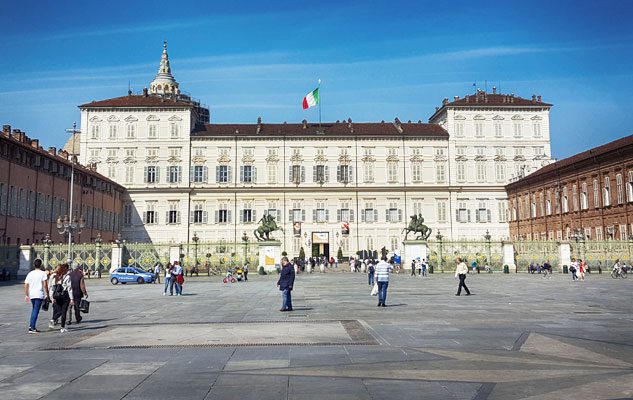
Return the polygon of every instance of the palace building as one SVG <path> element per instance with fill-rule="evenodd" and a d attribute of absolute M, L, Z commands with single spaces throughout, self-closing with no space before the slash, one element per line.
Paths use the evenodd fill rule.
<path fill-rule="evenodd" d="M 358 250 L 387 248 L 393 251 L 401 250 L 404 229 L 412 214 L 422 214 L 434 237 L 439 232 L 448 239 L 480 239 L 488 232 L 495 238 L 509 237 L 508 209 L 505 185 L 513 178 L 537 170 L 551 162 L 549 116 L 551 106 L 536 96 L 526 99 L 510 94 L 478 92 L 462 98 L 445 99 L 426 123 L 395 120 L 367 123 L 348 120 L 325 123 L 267 123 L 260 118 L 253 124 L 212 124 L 208 108 L 182 92 L 172 73 L 165 44 L 156 79 L 143 92 L 81 105 L 80 159 L 83 164 L 94 165 L 98 171 L 126 188 L 121 228 L 122 236 L 129 241 L 188 242 L 195 233 L 204 241 L 239 241 L 245 231 L 251 239 L 262 215 L 272 214 L 284 231 L 273 234 L 282 241 L 282 248 L 295 257 L 303 246 L 308 254 L 335 255 L 340 246 L 345 255 L 352 255 Z"/>

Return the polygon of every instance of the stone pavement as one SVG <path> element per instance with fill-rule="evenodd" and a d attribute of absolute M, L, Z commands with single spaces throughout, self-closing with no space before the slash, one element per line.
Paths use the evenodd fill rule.
<path fill-rule="evenodd" d="M 106 279 L 88 282 L 92 310 L 80 325 L 71 325 L 67 334 L 45 329 L 50 312 L 40 316 L 39 328 L 47 332 L 37 335 L 26 334 L 30 305 L 24 304 L 22 285 L 0 285 L 0 399 L 15 399 L 451 399 L 610 399 L 633 398 L 633 308 L 630 296 L 633 280 L 614 280 L 606 275 L 590 274 L 585 282 L 571 282 L 569 275 L 557 275 L 550 279 L 524 274 L 494 274 L 468 275 L 467 282 L 474 296 L 455 297 L 456 282 L 449 273 L 422 278 L 394 275 L 388 289 L 387 308 L 377 308 L 364 274 L 330 273 L 298 276 L 293 298 L 295 312 L 279 313 L 281 302 L 274 276 L 251 275 L 248 283 L 222 284 L 220 278 L 186 278 L 185 295 L 178 297 L 162 296 L 162 285 L 110 285 Z"/>

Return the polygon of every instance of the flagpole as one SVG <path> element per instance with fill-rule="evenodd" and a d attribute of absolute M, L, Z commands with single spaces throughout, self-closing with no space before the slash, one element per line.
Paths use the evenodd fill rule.
<path fill-rule="evenodd" d="M 322 80 L 318 79 L 318 91 L 319 97 L 318 101 L 319 111 L 319 129 L 321 129 L 321 98 L 320 85 L 321 81 Z"/>

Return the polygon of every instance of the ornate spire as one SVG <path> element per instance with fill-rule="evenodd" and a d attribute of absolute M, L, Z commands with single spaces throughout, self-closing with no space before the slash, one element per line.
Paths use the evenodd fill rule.
<path fill-rule="evenodd" d="M 155 78 L 150 85 L 150 94 L 180 94 L 179 86 L 172 74 L 171 71 L 167 49 L 167 42 L 164 40 L 162 55 L 158 72 Z"/>

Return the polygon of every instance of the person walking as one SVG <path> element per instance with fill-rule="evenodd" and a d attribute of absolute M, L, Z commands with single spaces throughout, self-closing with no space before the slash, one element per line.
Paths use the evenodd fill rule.
<path fill-rule="evenodd" d="M 160 263 L 156 263 L 154 270 L 155 278 L 154 283 L 156 283 L 160 284 L 160 278 L 161 268 Z"/>
<path fill-rule="evenodd" d="M 55 329 L 55 321 L 61 317 L 61 327 L 60 332 L 63 333 L 67 332 L 66 325 L 66 319 L 69 305 L 74 304 L 72 286 L 68 272 L 69 268 L 68 264 L 59 264 L 51 277 L 48 285 L 49 289 L 49 297 L 52 298 L 53 308 L 53 318 L 49 324 L 49 329 Z"/>
<path fill-rule="evenodd" d="M 173 292 L 172 273 L 172 265 L 169 261 L 166 266 L 165 273 L 165 283 L 163 296 L 166 296 L 168 288 L 170 289 L 170 296 L 173 296 Z"/>
<path fill-rule="evenodd" d="M 375 285 L 374 284 L 374 277 L 375 271 L 374 260 L 370 260 L 368 268 L 368 284 L 371 286 Z"/>
<path fill-rule="evenodd" d="M 85 278 L 82 267 L 75 264 L 73 264 L 72 271 L 69 275 L 72 289 L 73 298 L 73 305 L 69 307 L 68 323 L 70 326 L 72 319 L 72 313 L 74 309 L 75 319 L 76 323 L 80 323 L 83 319 L 81 315 L 79 307 L 81 300 L 83 297 L 87 298 L 88 296 L 85 283 Z"/>
<path fill-rule="evenodd" d="M 457 261 L 458 264 L 455 271 L 455 278 L 459 278 L 459 283 L 458 290 L 455 296 L 460 296 L 461 294 L 462 286 L 465 290 L 468 297 L 471 293 L 465 283 L 466 275 L 468 272 L 468 268 L 461 258 L 458 258 Z"/>
<path fill-rule="evenodd" d="M 578 263 L 576 259 L 572 257 L 572 261 L 569 269 L 572 274 L 572 281 L 574 281 L 578 280 L 577 271 L 578 273 Z"/>
<path fill-rule="evenodd" d="M 581 281 L 584 281 L 585 275 L 586 266 L 585 262 L 581 259 L 579 259 L 578 262 L 578 276 Z"/>
<path fill-rule="evenodd" d="M 384 254 L 376 266 L 375 273 L 376 279 L 378 286 L 378 307 L 386 307 L 387 288 L 389 283 L 389 276 L 390 272 L 393 268 L 392 265 L 387 262 L 387 258 Z"/>
<path fill-rule="evenodd" d="M 244 281 L 248 281 L 248 264 L 246 263 L 244 263 L 243 267 Z"/>
<path fill-rule="evenodd" d="M 295 274 L 293 266 L 289 261 L 289 259 L 285 256 L 281 258 L 282 267 L 279 279 L 278 280 L 277 285 L 282 293 L 282 309 L 281 307 L 280 312 L 293 311 L 291 293 L 293 289 L 295 278 Z"/>
<path fill-rule="evenodd" d="M 183 283 L 184 283 L 183 269 L 179 261 L 175 261 L 174 263 L 174 267 L 172 273 L 172 280 L 176 290 L 176 296 L 181 296 L 182 294 Z"/>
<path fill-rule="evenodd" d="M 29 324 L 28 333 L 31 334 L 40 333 L 40 331 L 36 329 L 36 325 L 39 312 L 44 301 L 50 301 L 48 290 L 47 274 L 42 269 L 42 260 L 36 259 L 34 262 L 34 269 L 28 273 L 24 281 L 25 295 L 25 302 L 31 302 L 32 308 Z"/>
<path fill-rule="evenodd" d="M 415 258 L 411 263 L 411 276 L 414 277 L 415 277 L 415 272 L 417 268 L 417 264 Z"/>

